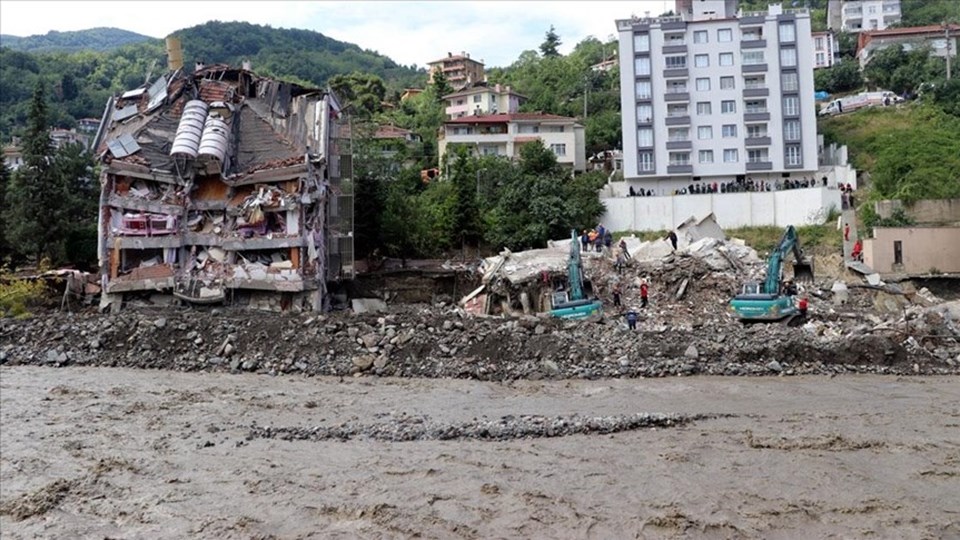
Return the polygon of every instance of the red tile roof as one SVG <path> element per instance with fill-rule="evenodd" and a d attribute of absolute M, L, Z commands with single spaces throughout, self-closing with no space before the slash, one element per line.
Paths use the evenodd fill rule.
<path fill-rule="evenodd" d="M 576 122 L 576 118 L 540 113 L 501 113 L 503 114 L 488 115 L 466 116 L 452 120 L 446 121 L 445 124 L 466 124 L 489 123 L 499 123 L 525 121 L 567 121 Z"/>
<path fill-rule="evenodd" d="M 862 49 L 874 38 L 927 35 L 931 36 L 938 35 L 944 35 L 944 27 L 940 25 L 928 25 L 924 26 L 895 28 L 881 30 L 863 31 L 859 34 L 857 52 Z M 956 32 L 960 31 L 960 25 L 956 24 L 947 25 L 955 37 Z"/>

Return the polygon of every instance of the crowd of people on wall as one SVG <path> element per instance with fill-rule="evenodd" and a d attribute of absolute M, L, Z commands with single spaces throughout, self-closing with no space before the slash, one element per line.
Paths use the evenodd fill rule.
<path fill-rule="evenodd" d="M 674 189 L 665 195 L 707 194 L 775 191 L 827 186 L 828 180 L 825 175 L 819 182 L 813 177 L 806 177 L 794 179 L 789 178 L 772 182 L 768 181 L 757 180 L 747 177 L 728 182 L 720 183 L 715 182 L 695 183 L 684 188 Z M 633 197 L 637 196 L 642 197 L 656 196 L 653 190 L 646 190 L 629 186 L 628 191 L 628 196 Z M 841 188 L 846 193 L 850 187 L 848 183 L 845 188 L 841 183 Z"/>

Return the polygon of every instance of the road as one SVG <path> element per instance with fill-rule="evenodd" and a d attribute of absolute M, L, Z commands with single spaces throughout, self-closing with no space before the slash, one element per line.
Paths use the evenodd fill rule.
<path fill-rule="evenodd" d="M 0 525 L 4 538 L 61 537 L 134 538 L 368 538 L 416 536 L 428 538 L 802 538 L 960 538 L 960 385 L 957 378 L 872 376 L 733 378 L 705 377 L 585 381 L 525 381 L 503 384 L 458 380 L 279 377 L 95 368 L 17 367 L 0 367 Z M 668 413 L 694 419 L 665 427 L 535 438 L 388 441 L 383 435 L 425 426 L 454 426 L 523 415 L 620 417 L 640 413 Z M 353 433 L 350 437 L 295 440 L 250 436 L 262 427 L 322 427 Z"/>

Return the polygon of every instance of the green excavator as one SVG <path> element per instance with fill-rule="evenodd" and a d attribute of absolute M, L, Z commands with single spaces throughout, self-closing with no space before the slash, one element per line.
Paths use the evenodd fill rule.
<path fill-rule="evenodd" d="M 744 283 L 741 292 L 732 299 L 729 306 L 743 323 L 756 322 L 780 322 L 791 323 L 806 314 L 806 299 L 797 300 L 796 283 L 812 282 L 814 278 L 812 260 L 805 257 L 800 246 L 796 230 L 793 226 L 788 226 L 781 240 L 768 259 L 766 276 L 764 282 L 750 281 Z M 791 252 L 795 258 L 793 280 L 784 280 L 782 274 L 783 261 Z"/>
<path fill-rule="evenodd" d="M 584 293 L 583 280 L 583 274 L 580 253 L 580 244 L 578 240 L 576 230 L 573 230 L 568 263 L 568 285 L 566 290 L 554 292 L 552 296 L 552 307 L 550 314 L 555 317 L 570 319 L 580 319 L 595 315 L 602 314 L 602 302 L 596 298 L 588 299 Z"/>

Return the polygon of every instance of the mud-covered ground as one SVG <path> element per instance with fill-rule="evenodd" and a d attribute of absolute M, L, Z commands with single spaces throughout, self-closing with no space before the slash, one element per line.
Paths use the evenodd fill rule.
<path fill-rule="evenodd" d="M 474 380 L 310 377 L 72 367 L 3 366 L 0 370 L 0 526 L 4 538 L 357 538 L 405 537 L 448 538 L 757 538 L 960 538 L 960 385 L 955 377 L 848 375 L 839 377 L 689 378 L 487 382 Z"/>

